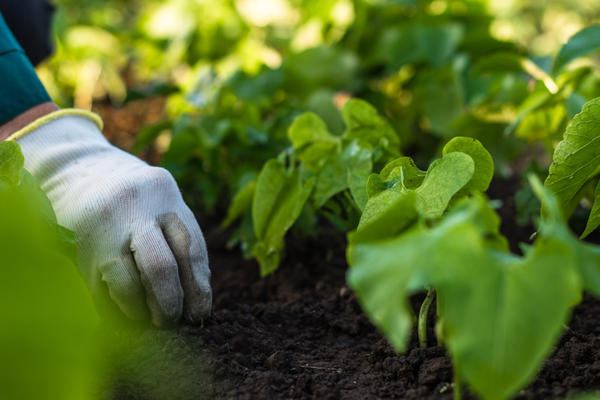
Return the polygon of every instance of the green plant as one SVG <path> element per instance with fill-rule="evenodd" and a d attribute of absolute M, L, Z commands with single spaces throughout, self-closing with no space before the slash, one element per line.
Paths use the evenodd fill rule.
<path fill-rule="evenodd" d="M 582 286 L 597 294 L 600 261 L 598 248 L 580 243 L 570 232 L 563 220 L 557 202 L 536 178 L 531 183 L 534 191 L 547 205 L 547 215 L 541 222 L 537 238 L 534 244 L 525 248 L 525 255 L 519 258 L 508 251 L 506 241 L 499 233 L 499 218 L 482 195 L 467 197 L 456 203 L 442 219 L 432 225 L 416 222 L 402 234 L 372 241 L 354 239 L 347 250 L 350 267 L 347 281 L 355 291 L 365 311 L 398 351 L 403 351 L 411 334 L 412 314 L 407 302 L 409 296 L 425 289 L 435 288 L 437 295 L 438 336 L 449 350 L 455 369 L 455 391 L 463 378 L 474 391 L 486 399 L 507 399 L 532 378 L 558 338 L 573 306 L 580 301 Z"/>
<path fill-rule="evenodd" d="M 493 162 L 488 152 L 477 140 L 470 138 L 456 137 L 446 144 L 443 150 L 443 157 L 433 162 L 426 173 L 417 169 L 411 159 L 407 157 L 398 158 L 387 164 L 379 174 L 371 174 L 367 184 L 368 199 L 356 231 L 349 235 L 348 242 L 350 246 L 360 243 L 367 243 L 397 237 L 417 225 L 429 225 L 440 219 L 450 204 L 470 195 L 486 191 L 493 176 Z M 419 341 L 422 347 L 426 347 L 426 338 L 428 310 L 435 295 L 434 289 L 430 288 L 419 315 L 418 330 Z M 506 242 L 497 235 L 498 248 L 506 248 Z"/>
<path fill-rule="evenodd" d="M 396 159 L 368 182 L 369 201 L 356 231 L 349 235 L 348 260 L 351 266 L 347 281 L 355 291 L 365 311 L 398 351 L 404 351 L 412 330 L 412 312 L 406 301 L 410 295 L 427 289 L 427 295 L 418 317 L 418 334 L 421 345 L 427 344 L 425 336 L 428 310 L 436 293 L 438 341 L 446 345 L 453 360 L 455 371 L 455 392 L 463 379 L 484 399 L 507 399 L 532 378 L 558 338 L 573 306 L 580 301 L 583 290 L 600 295 L 600 247 L 581 242 L 571 232 L 564 219 L 585 193 L 597 183 L 594 144 L 599 100 L 589 101 L 568 127 L 563 141 L 558 145 L 545 188 L 533 174 L 530 179 L 531 188 L 544 207 L 535 242 L 531 245 L 522 245 L 524 255 L 520 257 L 510 253 L 507 240 L 499 233 L 500 219 L 481 192 L 485 191 L 494 171 L 491 157 L 479 143 L 466 138 L 455 138 L 444 147 L 444 157 L 431 165 L 426 176 L 407 158 Z M 585 234 L 595 227 L 594 207 Z M 436 203 L 426 201 L 428 197 L 436 198 Z"/>
<path fill-rule="evenodd" d="M 0 351 L 2 355 L 2 383 L 4 396 L 8 398 L 41 398 L 90 399 L 93 390 L 102 376 L 93 345 L 93 334 L 97 324 L 97 316 L 88 291 L 76 268 L 74 241 L 71 233 L 57 225 L 51 205 L 33 178 L 23 167 L 23 157 L 16 142 L 1 142 L 0 147 L 0 251 L 2 255 L 2 267 L 0 271 L 0 312 L 3 322 L 0 332 Z"/>
<path fill-rule="evenodd" d="M 600 121 L 600 97 L 585 104 L 581 113 L 577 114 L 565 132 L 563 139 L 556 148 L 545 185 L 556 195 L 565 217 L 569 217 L 584 196 L 591 197 L 592 207 L 586 227 L 581 237 L 586 237 L 600 225 L 600 202 L 596 200 L 600 194 L 598 183 L 598 178 L 600 163 L 599 155 L 600 149 L 596 140 L 600 137 L 600 130 L 597 125 Z"/>
<path fill-rule="evenodd" d="M 346 127 L 343 135 L 335 135 L 330 132 L 323 120 L 313 113 L 306 113 L 298 117 L 290 127 L 288 133 L 292 146 L 283 152 L 280 156 L 265 163 L 256 180 L 248 183 L 235 197 L 224 222 L 225 227 L 240 217 L 243 221 L 235 236 L 249 252 L 259 261 L 263 276 L 273 272 L 279 265 L 284 247 L 284 236 L 300 216 L 304 206 L 307 202 L 305 219 L 314 224 L 314 213 L 319 213 L 343 230 L 350 230 L 358 221 L 358 217 L 367 202 L 367 180 L 375 164 L 381 164 L 399 154 L 399 139 L 386 120 L 379 116 L 374 108 L 362 100 L 352 99 L 343 106 L 342 115 Z"/>

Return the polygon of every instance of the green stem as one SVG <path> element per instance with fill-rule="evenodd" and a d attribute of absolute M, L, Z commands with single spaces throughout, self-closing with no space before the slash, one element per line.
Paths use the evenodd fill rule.
<path fill-rule="evenodd" d="M 455 368 L 455 371 L 453 385 L 453 389 L 454 397 L 453 395 L 454 400 L 462 400 L 462 389 L 461 384 L 460 377 L 458 373 Z"/>
<path fill-rule="evenodd" d="M 430 307 L 435 297 L 435 291 L 433 288 L 429 288 L 426 297 L 423 302 L 420 309 L 419 313 L 418 324 L 418 337 L 419 343 L 421 348 L 427 348 L 427 323 L 429 312 Z"/>

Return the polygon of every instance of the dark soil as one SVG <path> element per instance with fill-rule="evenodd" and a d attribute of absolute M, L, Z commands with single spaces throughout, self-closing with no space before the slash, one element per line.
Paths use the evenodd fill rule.
<path fill-rule="evenodd" d="M 258 276 L 258 266 L 251 262 L 240 261 L 237 251 L 226 251 L 221 235 L 208 235 L 212 262 L 215 297 L 214 311 L 204 328 L 187 332 L 202 337 L 206 347 L 214 357 L 215 379 L 215 393 L 217 398 L 316 398 L 323 399 L 352 398 L 452 399 L 452 365 L 444 349 L 431 344 L 428 349 L 418 349 L 414 336 L 409 351 L 403 355 L 397 355 L 363 314 L 345 280 L 346 266 L 342 252 L 343 246 L 333 235 L 290 249 L 286 263 L 272 276 L 262 279 Z M 600 323 L 595 316 L 600 315 L 600 301 L 587 296 L 583 303 L 576 308 L 569 328 L 535 381 L 518 395 L 518 399 L 544 399 L 557 398 L 600 387 Z"/>

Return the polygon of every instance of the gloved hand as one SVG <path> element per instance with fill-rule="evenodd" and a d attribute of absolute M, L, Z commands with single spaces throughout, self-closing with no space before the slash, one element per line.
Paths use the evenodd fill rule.
<path fill-rule="evenodd" d="M 60 110 L 37 120 L 11 137 L 20 144 L 25 157 L 25 166 L 39 182 L 52 203 L 59 223 L 75 232 L 79 267 L 96 300 L 105 306 L 109 296 L 129 318 L 140 319 L 147 317 L 149 309 L 153 324 L 161 326 L 177 322 L 183 319 L 196 322 L 210 312 L 212 300 L 207 252 L 204 238 L 192 212 L 184 203 L 173 177 L 164 169 L 150 166 L 137 158 L 111 145 L 101 134 L 101 119 L 94 114 L 76 110 Z"/>

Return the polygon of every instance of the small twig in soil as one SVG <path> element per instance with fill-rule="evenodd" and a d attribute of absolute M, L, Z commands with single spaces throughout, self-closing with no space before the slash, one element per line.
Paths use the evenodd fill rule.
<path fill-rule="evenodd" d="M 231 362 L 232 364 L 240 367 L 248 371 L 249 370 L 251 369 L 234 360 L 231 360 Z"/>
<path fill-rule="evenodd" d="M 309 363 L 305 361 L 298 361 L 298 363 L 301 367 L 310 369 L 323 370 L 332 371 L 337 373 L 339 374 L 343 373 L 341 368 L 329 367 L 321 367 L 313 365 L 309 365 Z"/>

